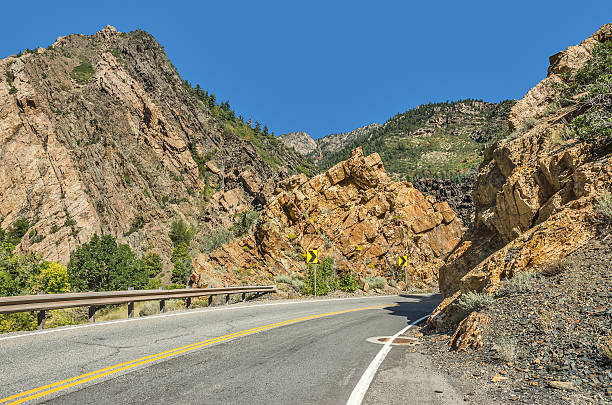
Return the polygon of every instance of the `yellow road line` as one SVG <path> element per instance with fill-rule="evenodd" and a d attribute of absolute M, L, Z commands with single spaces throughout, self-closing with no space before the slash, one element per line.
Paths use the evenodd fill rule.
<path fill-rule="evenodd" d="M 7 397 L 0 399 L 0 403 L 2 403 L 19 398 L 18 400 L 5 404 L 7 405 L 18 404 L 44 396 L 109 375 L 141 365 L 204 347 L 216 343 L 222 342 L 255 333 L 308 320 L 329 316 L 346 313 L 370 309 L 374 309 L 398 305 L 396 304 L 383 305 L 357 308 L 307 316 L 283 321 L 225 335 L 169 350 L 130 361 L 121 363 L 57 382 L 26 391 Z"/>

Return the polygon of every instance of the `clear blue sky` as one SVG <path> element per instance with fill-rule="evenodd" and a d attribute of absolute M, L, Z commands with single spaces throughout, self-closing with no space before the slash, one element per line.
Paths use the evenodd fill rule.
<path fill-rule="evenodd" d="M 373 122 L 381 123 L 394 114 L 431 101 L 443 101 L 469 97 L 493 101 L 520 97 L 546 75 L 549 56 L 583 40 L 605 23 L 612 22 L 612 0 L 552 1 L 379 1 L 211 1 L 106 1 L 8 2 L 1 7 L 3 18 L 0 27 L 0 58 L 24 49 L 50 45 L 57 37 L 73 33 L 93 34 L 109 23 L 121 31 L 144 29 L 154 35 L 184 78 L 213 92 L 221 99 L 228 100 L 238 113 L 265 123 L 277 134 L 302 130 L 318 137 L 334 132 L 342 132 Z"/>

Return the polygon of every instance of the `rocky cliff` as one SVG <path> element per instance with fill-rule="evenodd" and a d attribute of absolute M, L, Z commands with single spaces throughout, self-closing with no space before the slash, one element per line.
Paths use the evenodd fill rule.
<path fill-rule="evenodd" d="M 279 136 L 279 138 L 287 147 L 292 148 L 297 152 L 302 155 L 306 156 L 317 150 L 317 143 L 308 133 L 304 132 L 292 132 Z"/>
<path fill-rule="evenodd" d="M 475 225 L 440 270 L 440 289 L 445 298 L 430 319 L 430 325 L 437 327 L 449 326 L 457 321 L 457 303 L 462 294 L 473 291 L 494 295 L 503 280 L 512 278 L 518 273 L 540 271 L 586 244 L 597 232 L 598 214 L 594 208 L 602 194 L 612 189 L 612 162 L 609 139 L 605 137 L 605 125 L 586 137 L 583 131 L 585 113 L 606 111 L 602 107 L 585 98 L 584 88 L 598 88 L 576 86 L 590 71 L 596 79 L 596 84 L 609 79 L 612 67 L 609 54 L 612 25 L 606 25 L 585 41 L 551 57 L 548 76 L 531 90 L 509 112 L 509 126 L 513 131 L 510 136 L 489 146 L 485 151 L 473 194 L 476 216 Z M 597 61 L 591 63 L 593 50 L 601 44 Z M 459 328 L 464 332 L 475 327 L 465 325 Z M 474 316 L 466 320 L 470 325 L 474 323 Z M 571 88 L 580 91 L 577 95 L 571 93 Z M 610 92 L 598 95 L 610 97 Z"/>
<path fill-rule="evenodd" d="M 152 248 L 167 256 L 171 250 L 171 243 L 167 235 L 170 221 L 182 218 L 196 227 L 196 240 L 215 228 L 230 226 L 235 213 L 265 204 L 272 195 L 277 182 L 293 173 L 304 160 L 272 137 L 255 132 L 236 117 L 226 104 L 203 103 L 202 93 L 183 81 L 161 47 L 150 34 L 140 30 L 122 34 L 109 26 L 92 36 L 74 35 L 59 38 L 50 46 L 0 60 L 0 226 L 5 229 L 19 219 L 26 219 L 31 227 L 17 249 L 42 254 L 46 259 L 67 262 L 71 250 L 88 240 L 95 233 L 109 233 L 142 252 Z"/>
<path fill-rule="evenodd" d="M 196 260 L 196 271 L 192 276 L 192 282 L 200 285 L 215 284 L 234 284 L 240 282 L 256 282 L 284 274 L 304 274 L 304 255 L 308 249 L 318 249 L 320 258 L 331 257 L 339 274 L 353 273 L 360 278 L 371 276 L 383 276 L 389 279 L 404 280 L 404 272 L 398 265 L 398 255 L 408 255 L 408 279 L 411 284 L 418 282 L 435 283 L 439 267 L 461 239 L 461 223 L 447 203 L 423 195 L 408 182 L 393 182 L 387 174 L 378 153 L 364 156 L 361 148 L 356 148 L 348 159 L 309 180 L 302 174 L 293 176 L 278 186 L 275 196 L 260 214 L 254 233 L 214 251 L 208 255 L 202 253 Z"/>

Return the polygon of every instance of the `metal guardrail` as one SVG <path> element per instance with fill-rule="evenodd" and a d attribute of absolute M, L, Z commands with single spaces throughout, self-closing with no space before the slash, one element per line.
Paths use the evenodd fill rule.
<path fill-rule="evenodd" d="M 186 308 L 191 308 L 191 298 L 208 296 L 209 306 L 212 302 L 213 296 L 220 295 L 226 295 L 225 303 L 229 303 L 230 294 L 242 294 L 242 301 L 246 301 L 246 294 L 253 293 L 257 296 L 278 290 L 275 284 L 270 286 L 246 286 L 211 288 L 188 288 L 168 290 L 134 290 L 56 294 L 46 294 L 0 297 L 0 314 L 6 314 L 31 311 L 38 311 L 38 329 L 44 329 L 45 311 L 58 309 L 89 306 L 89 322 L 95 322 L 95 315 L 96 307 L 105 305 L 128 304 L 128 317 L 132 319 L 134 312 L 134 302 L 160 300 L 160 312 L 164 312 L 165 306 L 165 300 L 186 298 Z"/>

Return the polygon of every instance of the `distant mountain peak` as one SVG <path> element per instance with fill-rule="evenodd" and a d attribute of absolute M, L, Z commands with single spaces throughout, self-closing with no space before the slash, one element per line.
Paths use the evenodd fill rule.
<path fill-rule="evenodd" d="M 308 155 L 317 149 L 317 141 L 312 138 L 307 132 L 292 132 L 285 134 L 281 135 L 279 138 L 287 147 L 291 147 L 295 149 L 295 151 L 305 156 Z"/>

